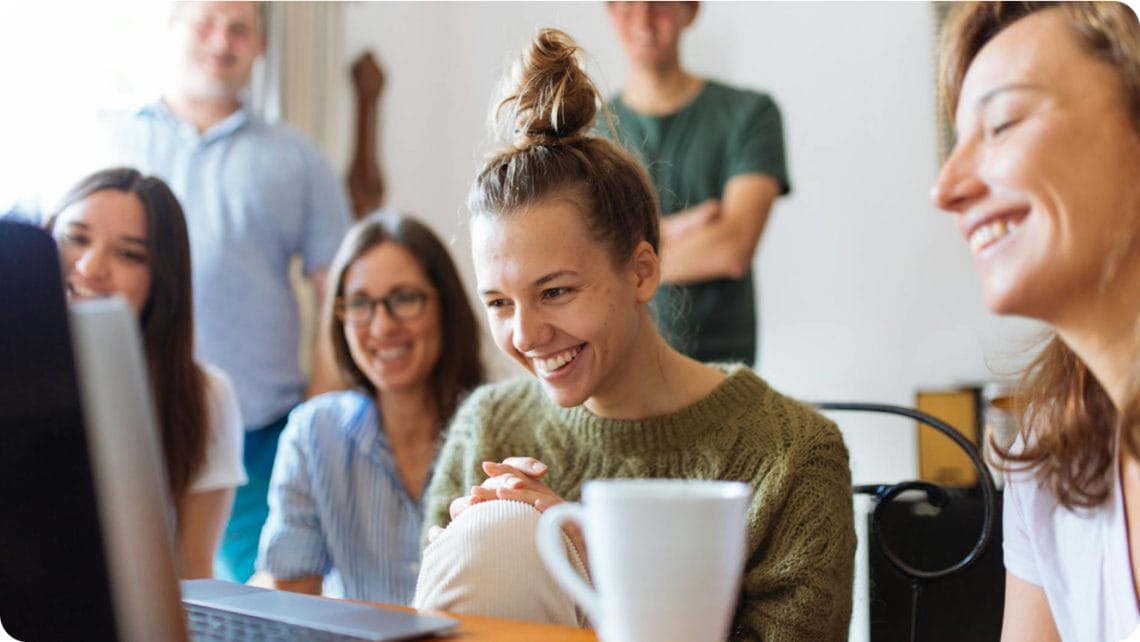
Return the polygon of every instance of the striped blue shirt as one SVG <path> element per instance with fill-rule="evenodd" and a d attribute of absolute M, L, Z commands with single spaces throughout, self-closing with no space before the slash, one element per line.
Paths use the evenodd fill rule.
<path fill-rule="evenodd" d="M 334 596 L 394 604 L 411 604 L 419 568 L 421 531 L 425 505 L 410 498 L 400 478 L 373 398 L 356 391 L 326 393 L 302 404 L 293 411 L 281 436 L 268 496 L 269 516 L 261 535 L 257 568 L 280 578 L 324 576 L 326 591 Z"/>

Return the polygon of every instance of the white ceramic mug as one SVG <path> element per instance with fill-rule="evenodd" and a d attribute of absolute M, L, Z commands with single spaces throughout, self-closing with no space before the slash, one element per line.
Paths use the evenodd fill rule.
<path fill-rule="evenodd" d="M 727 638 L 741 582 L 746 544 L 746 513 L 751 494 L 750 486 L 740 482 L 664 479 L 594 480 L 583 485 L 583 504 L 563 503 L 546 510 L 541 518 L 537 533 L 539 554 L 555 579 L 586 612 L 603 642 L 722 642 Z M 568 560 L 560 532 L 566 521 L 576 521 L 584 531 L 591 576 L 596 592 L 574 571 Z"/>

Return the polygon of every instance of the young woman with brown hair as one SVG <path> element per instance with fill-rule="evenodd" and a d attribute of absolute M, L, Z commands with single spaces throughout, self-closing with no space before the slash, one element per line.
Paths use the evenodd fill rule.
<path fill-rule="evenodd" d="M 261 538 L 257 568 L 269 574 L 278 588 L 319 594 L 329 578 L 331 594 L 354 599 L 406 604 L 411 601 L 417 576 L 424 509 L 423 497 L 441 441 L 442 431 L 463 396 L 485 379 L 479 352 L 479 325 L 448 250 L 431 230 L 410 216 L 376 215 L 355 224 L 341 244 L 332 262 L 328 305 L 334 361 L 352 390 L 322 394 L 292 410 L 280 441 L 269 490 L 270 513 Z"/>
<path fill-rule="evenodd" d="M 64 198 L 46 224 L 59 246 L 69 301 L 116 295 L 124 297 L 138 316 L 171 492 L 177 508 L 177 537 L 183 578 L 211 577 L 213 558 L 232 504 L 235 488 L 246 481 L 242 460 L 242 420 L 229 379 L 218 369 L 195 362 L 190 253 L 184 217 L 177 199 L 163 181 L 126 167 L 98 171 L 79 182 Z"/>
<path fill-rule="evenodd" d="M 987 307 L 995 312 L 1036 318 L 1051 326 L 1052 338 L 1023 375 L 1020 437 L 1004 457 L 1008 477 L 1004 508 L 1005 563 L 1007 574 L 1003 640 L 1117 640 L 1139 632 L 1140 542 L 1140 223 L 1140 25 L 1130 8 L 1114 2 L 962 4 L 950 17 L 944 37 L 941 84 L 946 115 L 954 119 L 958 140 L 933 189 L 933 200 L 952 214 L 974 253 Z"/>
<path fill-rule="evenodd" d="M 531 375 L 479 388 L 462 407 L 451 425 L 429 492 L 427 523 L 431 527 L 417 591 L 416 606 L 570 623 L 579 622 L 572 601 L 553 586 L 534 549 L 534 530 L 539 514 L 560 501 L 578 499 L 585 480 L 623 477 L 746 480 L 755 491 L 748 514 L 748 551 L 732 637 L 757 640 L 844 640 L 850 616 L 854 537 L 847 452 L 837 427 L 804 405 L 773 390 L 748 367 L 734 364 L 705 365 L 676 351 L 660 335 L 647 308 L 661 281 L 658 210 L 653 186 L 639 163 L 609 140 L 588 134 L 600 106 L 598 91 L 578 62 L 579 48 L 565 33 L 548 29 L 538 33 L 507 80 L 495 123 L 509 142 L 485 161 L 468 195 L 477 287 L 498 347 Z M 580 537 L 570 536 L 576 553 L 585 553 Z"/>

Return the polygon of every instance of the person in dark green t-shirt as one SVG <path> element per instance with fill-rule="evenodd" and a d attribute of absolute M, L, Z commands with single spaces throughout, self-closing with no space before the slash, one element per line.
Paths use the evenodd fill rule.
<path fill-rule="evenodd" d="M 610 2 L 607 8 L 629 63 L 629 78 L 623 90 L 609 102 L 619 142 L 642 160 L 657 189 L 662 210 L 662 254 L 665 282 L 651 306 L 660 329 L 675 347 L 700 361 L 738 361 L 753 365 L 757 360 L 757 319 L 752 263 L 774 199 L 791 191 L 785 164 L 782 124 L 779 109 L 767 94 L 732 87 L 688 73 L 680 64 L 680 35 L 696 18 L 698 2 Z"/>

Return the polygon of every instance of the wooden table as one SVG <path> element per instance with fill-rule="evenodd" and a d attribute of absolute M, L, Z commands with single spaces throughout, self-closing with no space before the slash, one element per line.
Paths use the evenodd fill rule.
<path fill-rule="evenodd" d="M 596 642 L 597 638 L 593 630 L 487 617 L 446 614 L 441 614 L 459 619 L 461 623 L 453 635 L 440 639 L 451 640 L 459 640 L 507 642 Z"/>
<path fill-rule="evenodd" d="M 446 612 L 425 610 L 419 612 L 423 614 L 454 618 L 461 622 L 451 635 L 427 639 L 486 642 L 597 642 L 594 630 L 481 616 L 455 614 Z M 416 610 L 408 607 L 380 604 L 370 604 L 377 607 L 416 613 Z"/>

